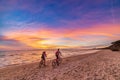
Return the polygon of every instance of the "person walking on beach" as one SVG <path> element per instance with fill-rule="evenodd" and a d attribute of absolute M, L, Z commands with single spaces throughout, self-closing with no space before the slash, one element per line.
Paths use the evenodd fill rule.
<path fill-rule="evenodd" d="M 62 52 L 61 54 L 60 49 L 58 49 L 55 53 L 56 59 L 57 61 L 60 60 L 60 56 L 62 56 Z"/>
<path fill-rule="evenodd" d="M 43 60 L 44 65 L 46 65 L 46 58 L 47 56 L 45 51 L 44 51 L 41 56 L 42 62 Z"/>
<path fill-rule="evenodd" d="M 55 55 L 56 59 L 52 60 L 52 67 L 54 68 L 58 66 L 62 63 L 62 58 L 61 57 L 62 55 L 59 49 L 55 52 Z"/>

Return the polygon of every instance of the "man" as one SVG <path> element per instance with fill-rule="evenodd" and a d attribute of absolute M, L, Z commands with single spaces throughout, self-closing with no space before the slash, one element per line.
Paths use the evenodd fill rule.
<path fill-rule="evenodd" d="M 55 54 L 57 62 L 60 60 L 60 56 L 62 56 L 62 55 L 59 49 L 58 49 Z M 58 64 L 59 66 L 59 63 Z"/>
<path fill-rule="evenodd" d="M 46 58 L 47 56 L 45 51 L 44 51 L 41 56 L 41 58 L 43 61 L 44 65 L 46 65 Z"/>

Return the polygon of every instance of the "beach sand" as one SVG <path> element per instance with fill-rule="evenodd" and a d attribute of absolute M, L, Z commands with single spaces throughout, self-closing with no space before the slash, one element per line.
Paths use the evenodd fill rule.
<path fill-rule="evenodd" d="M 51 65 L 51 61 L 49 61 L 47 62 L 47 66 L 43 68 L 38 68 L 38 64 L 40 63 L 34 63 L 22 65 L 19 65 L 9 66 L 5 68 L 0 69 L 0 80 L 120 80 L 120 52 L 113 52 L 109 50 L 101 50 L 101 51 L 94 53 L 87 54 L 76 56 L 70 57 L 63 59 L 63 63 L 59 66 L 53 69 Z"/>

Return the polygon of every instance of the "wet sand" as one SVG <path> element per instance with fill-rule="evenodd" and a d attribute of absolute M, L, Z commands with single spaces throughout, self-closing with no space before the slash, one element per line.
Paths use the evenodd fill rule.
<path fill-rule="evenodd" d="M 38 65 L 40 63 L 34 63 L 22 65 L 19 65 L 9 66 L 5 68 L 0 69 L 0 80 L 120 80 L 120 52 L 113 52 L 109 50 L 102 50 L 100 51 L 95 53 L 91 53 L 77 56 L 67 57 L 69 58 L 64 58 L 62 64 L 59 66 L 53 69 L 51 65 L 51 61 L 49 61 L 47 62 L 47 66 L 43 68 L 39 68 Z"/>

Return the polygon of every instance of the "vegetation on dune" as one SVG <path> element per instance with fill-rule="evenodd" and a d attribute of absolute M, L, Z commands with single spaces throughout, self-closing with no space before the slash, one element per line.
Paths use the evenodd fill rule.
<path fill-rule="evenodd" d="M 111 49 L 113 51 L 120 51 L 120 40 L 118 40 L 116 41 L 111 43 L 112 45 L 107 48 Z"/>

